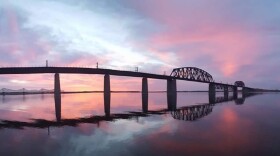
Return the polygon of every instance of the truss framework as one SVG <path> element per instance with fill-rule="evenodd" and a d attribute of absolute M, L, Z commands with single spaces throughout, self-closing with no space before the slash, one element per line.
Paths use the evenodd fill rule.
<path fill-rule="evenodd" d="M 213 77 L 207 72 L 201 69 L 194 67 L 184 67 L 180 68 L 174 68 L 170 76 L 172 76 L 178 78 L 194 81 L 203 82 L 214 82 Z"/>
<path fill-rule="evenodd" d="M 245 87 L 245 83 L 242 81 L 236 81 L 234 84 L 235 86 L 240 87 Z"/>

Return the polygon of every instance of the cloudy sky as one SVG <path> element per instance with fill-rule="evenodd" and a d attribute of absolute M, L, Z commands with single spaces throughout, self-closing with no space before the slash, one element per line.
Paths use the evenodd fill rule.
<path fill-rule="evenodd" d="M 177 67 L 194 66 L 208 71 L 216 81 L 231 83 L 237 80 L 243 80 L 247 86 L 273 89 L 280 88 L 280 35 L 280 1 L 275 0 L 169 0 L 48 0 L 0 0 L 0 66 L 44 66 L 47 59 L 51 66 L 82 66 L 95 67 L 98 61 L 100 67 L 107 68 L 133 70 L 138 66 L 140 71 L 158 73 L 171 73 L 172 69 Z M 42 75 L 18 75 L 0 76 L 0 88 L 53 88 L 53 75 L 44 74 Z M 102 88 L 100 81 L 104 78 L 96 76 L 62 75 L 62 88 L 78 90 L 88 89 L 93 87 Z M 126 82 L 142 82 L 134 79 L 113 78 L 115 89 L 134 89 L 140 86 L 130 85 Z M 158 82 L 148 81 L 157 89 L 162 89 Z M 191 88 L 196 85 L 191 84 Z"/>

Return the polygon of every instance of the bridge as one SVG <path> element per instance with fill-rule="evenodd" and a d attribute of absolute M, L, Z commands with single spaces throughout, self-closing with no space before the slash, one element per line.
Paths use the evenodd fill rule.
<path fill-rule="evenodd" d="M 110 101 L 111 97 L 110 80 L 111 75 L 117 76 L 136 77 L 142 78 L 142 106 L 145 110 L 148 106 L 146 105 L 148 100 L 148 79 L 156 79 L 167 80 L 167 98 L 168 104 L 171 108 L 172 103 L 176 103 L 177 95 L 177 89 L 176 80 L 189 81 L 209 84 L 209 99 L 215 98 L 216 94 L 216 89 L 222 89 L 224 92 L 224 97 L 228 98 L 229 92 L 233 92 L 233 95 L 236 100 L 237 97 L 238 87 L 241 87 L 243 93 L 252 92 L 257 92 L 263 90 L 246 87 L 243 81 L 236 81 L 234 85 L 215 82 L 212 76 L 207 72 L 201 69 L 194 67 L 188 67 L 176 68 L 172 71 L 170 75 L 163 75 L 133 71 L 127 71 L 107 69 L 97 68 L 68 67 L 2 67 L 0 70 L 0 75 L 15 74 L 43 74 L 47 73 L 54 74 L 54 90 L 55 100 L 61 100 L 61 96 L 60 79 L 59 74 L 95 74 L 104 75 L 104 104 L 105 114 L 110 114 Z"/>

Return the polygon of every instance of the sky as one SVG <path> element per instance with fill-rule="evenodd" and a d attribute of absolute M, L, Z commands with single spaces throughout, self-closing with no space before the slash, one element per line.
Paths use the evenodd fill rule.
<path fill-rule="evenodd" d="M 134 70 L 137 66 L 140 71 L 161 74 L 170 74 L 173 68 L 184 67 L 199 67 L 212 75 L 216 82 L 233 83 L 238 80 L 244 81 L 246 86 L 257 88 L 280 89 L 280 73 L 278 69 L 280 65 L 280 1 L 276 0 L 169 0 L 54 0 L 0 0 L 0 67 L 15 66 L 44 66 L 47 59 L 50 66 L 65 66 L 96 67 L 97 61 L 100 68 L 107 68 L 129 70 Z M 0 75 L 0 88 L 10 88 L 14 89 L 25 88 L 53 88 L 54 74 L 40 74 L 36 75 Z M 63 75 L 61 77 L 62 88 L 66 90 L 100 90 L 103 86 L 103 76 L 93 75 Z M 141 79 L 135 78 L 111 77 L 112 85 L 114 90 L 136 90 L 141 88 Z M 208 88 L 197 83 L 178 82 L 180 90 L 204 89 Z M 161 90 L 166 88 L 164 81 L 149 80 L 149 88 L 156 90 Z"/>

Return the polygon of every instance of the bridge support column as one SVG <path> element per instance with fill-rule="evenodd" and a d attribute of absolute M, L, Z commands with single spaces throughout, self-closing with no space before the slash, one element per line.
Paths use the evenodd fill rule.
<path fill-rule="evenodd" d="M 246 93 L 250 92 L 250 89 L 246 87 L 242 87 L 242 92 L 243 94 Z"/>
<path fill-rule="evenodd" d="M 229 95 L 228 86 L 226 84 L 224 87 L 224 97 L 226 101 L 228 101 Z"/>
<path fill-rule="evenodd" d="M 233 98 L 236 99 L 237 99 L 238 95 L 238 90 L 237 86 L 233 86 Z"/>
<path fill-rule="evenodd" d="M 242 87 L 242 97 L 244 97 L 244 95 L 248 92 L 246 87 Z"/>
<path fill-rule="evenodd" d="M 167 98 L 168 110 L 175 110 L 177 105 L 177 88 L 176 81 L 174 78 L 173 80 L 169 79 L 168 81 L 167 79 Z"/>
<path fill-rule="evenodd" d="M 60 122 L 61 118 L 61 95 L 60 80 L 59 73 L 55 73 L 55 77 L 54 90 L 55 105 L 55 109 L 57 122 Z"/>
<path fill-rule="evenodd" d="M 105 114 L 106 116 L 110 116 L 110 100 L 111 96 L 110 83 L 110 76 L 109 74 L 105 74 L 104 79 L 104 108 Z"/>
<path fill-rule="evenodd" d="M 242 99 L 244 96 L 245 98 L 247 94 L 252 91 L 252 89 L 247 87 L 242 87 Z"/>
<path fill-rule="evenodd" d="M 60 84 L 60 80 L 59 73 L 55 73 L 55 78 L 54 89 L 54 93 L 56 94 L 60 93 L 59 94 L 61 93 Z"/>
<path fill-rule="evenodd" d="M 211 83 L 209 83 L 209 102 L 210 104 L 214 104 L 216 100 L 216 88 L 215 84 Z"/>
<path fill-rule="evenodd" d="M 148 112 L 148 79 L 144 77 L 142 80 L 142 110 L 144 113 Z"/>

